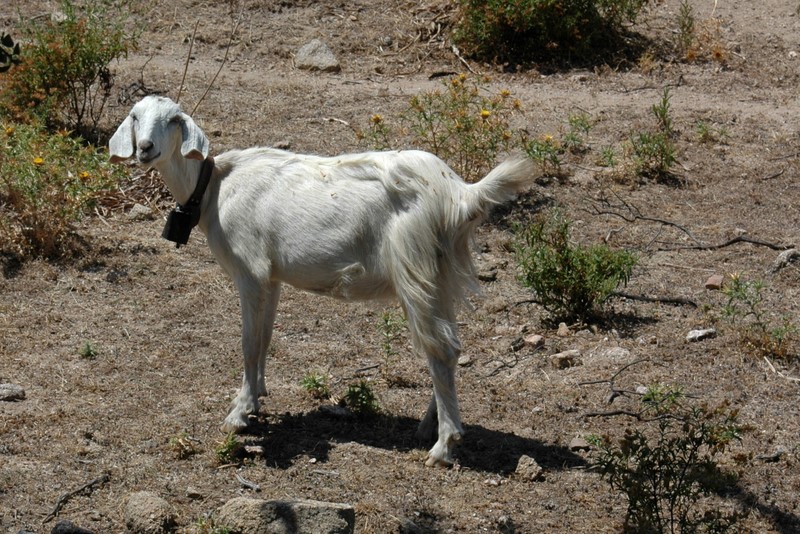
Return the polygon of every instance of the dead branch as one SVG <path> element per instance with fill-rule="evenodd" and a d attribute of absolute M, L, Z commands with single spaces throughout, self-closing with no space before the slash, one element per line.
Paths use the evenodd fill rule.
<path fill-rule="evenodd" d="M 204 92 L 193 109 L 191 114 L 193 117 L 197 109 L 207 95 L 227 61 L 229 53 L 232 43 L 242 19 L 241 13 L 231 32 L 224 56 L 219 68 Z"/>
<path fill-rule="evenodd" d="M 180 102 L 180 98 L 184 87 L 189 64 L 196 35 L 200 20 L 199 18 L 196 22 L 189 44 L 190 44 L 185 63 L 181 81 L 179 86 L 177 95 L 175 100 L 176 104 Z"/>
<path fill-rule="evenodd" d="M 665 219 L 643 215 L 639 208 L 622 199 L 616 191 L 612 193 L 620 203 L 615 205 L 605 197 L 593 203 L 592 210 L 586 210 L 595 215 L 606 215 L 618 217 L 629 223 L 633 223 L 638 220 L 655 223 L 676 228 L 688 236 L 691 240 L 700 245 L 700 243 L 689 230 L 677 223 Z"/>
<path fill-rule="evenodd" d="M 95 486 L 99 486 L 110 481 L 110 474 L 105 474 L 94 479 L 77 489 L 63 494 L 58 500 L 53 510 L 41 523 L 44 524 L 57 517 L 60 511 L 67 502 L 73 497 L 86 491 L 91 494 Z"/>
<path fill-rule="evenodd" d="M 238 473 L 236 473 L 235 476 L 237 480 L 243 487 L 247 488 L 256 492 L 260 492 L 261 490 L 260 486 L 257 484 L 248 480 L 243 477 Z"/>
<path fill-rule="evenodd" d="M 699 240 L 685 227 L 672 221 L 642 214 L 639 208 L 622 199 L 618 193 L 612 192 L 619 204 L 612 203 L 608 198 L 604 197 L 596 201 L 592 201 L 591 209 L 585 210 L 595 215 L 604 215 L 617 217 L 629 223 L 634 223 L 638 221 L 645 221 L 675 228 L 687 235 L 695 244 L 691 245 L 666 247 L 656 249 L 660 251 L 693 250 L 715 250 L 723 248 L 739 243 L 748 243 L 759 246 L 764 246 L 776 250 L 787 250 L 795 246 L 790 244 L 779 244 L 745 236 L 738 236 L 719 244 L 704 244 Z M 655 240 L 647 244 L 648 248 Z M 607 239 L 611 236 L 610 232 Z"/>
<path fill-rule="evenodd" d="M 792 377 L 787 375 L 782 372 L 777 370 L 769 359 L 764 355 L 764 359 L 767 365 L 773 373 L 782 378 L 788 381 L 796 383 L 800 383 L 800 378 Z"/>
<path fill-rule="evenodd" d="M 783 251 L 794 247 L 794 245 L 788 244 L 777 244 L 758 239 L 752 238 L 745 236 L 737 236 L 727 241 L 719 244 L 711 245 L 702 245 L 677 247 L 661 250 L 715 250 L 727 247 L 739 243 L 749 243 L 755 245 L 768 247 L 773 250 Z"/>

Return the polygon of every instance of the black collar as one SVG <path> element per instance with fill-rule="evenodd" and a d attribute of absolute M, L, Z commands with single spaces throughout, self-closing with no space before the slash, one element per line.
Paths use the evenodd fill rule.
<path fill-rule="evenodd" d="M 199 208 L 201 202 L 210 181 L 211 175 L 213 171 L 215 163 L 213 157 L 209 156 L 203 160 L 203 161 L 197 183 L 195 189 L 190 197 L 183 206 L 190 209 Z"/>

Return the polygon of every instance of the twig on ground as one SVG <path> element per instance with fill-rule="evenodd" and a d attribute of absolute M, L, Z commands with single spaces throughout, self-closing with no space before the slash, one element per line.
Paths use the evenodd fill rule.
<path fill-rule="evenodd" d="M 773 250 L 787 250 L 794 247 L 793 245 L 779 244 L 773 243 L 758 239 L 752 238 L 745 236 L 737 236 L 727 241 L 719 244 L 711 245 L 703 245 L 699 244 L 695 246 L 687 246 L 670 248 L 665 250 L 717 250 L 738 243 L 749 243 L 755 245 L 768 247 Z"/>
<path fill-rule="evenodd" d="M 73 497 L 85 491 L 89 491 L 90 494 L 94 487 L 95 486 L 102 485 L 110 480 L 110 474 L 103 474 L 103 475 L 94 479 L 75 490 L 63 494 L 58 500 L 53 510 L 41 523 L 44 524 L 57 517 L 60 511 L 67 502 Z"/>
<path fill-rule="evenodd" d="M 793 377 L 789 376 L 782 372 L 777 370 L 769 359 L 764 355 L 764 359 L 771 371 L 778 376 L 786 380 L 791 382 L 800 383 L 800 378 Z"/>
<path fill-rule="evenodd" d="M 235 476 L 238 482 L 244 487 L 252 490 L 260 493 L 261 489 L 259 485 L 248 480 L 243 477 L 238 473 L 236 473 Z"/>

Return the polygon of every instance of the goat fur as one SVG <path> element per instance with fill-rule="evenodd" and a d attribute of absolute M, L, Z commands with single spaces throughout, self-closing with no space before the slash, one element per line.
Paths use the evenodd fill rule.
<path fill-rule="evenodd" d="M 438 438 L 426 461 L 427 465 L 451 465 L 452 451 L 463 435 L 455 386 L 455 370 L 460 349 L 456 319 L 457 306 L 477 285 L 470 248 L 473 231 L 495 205 L 511 199 L 535 179 L 535 165 L 528 159 L 512 159 L 502 163 L 478 183 L 467 184 L 437 156 L 421 151 L 374 152 L 328 157 L 296 154 L 270 147 L 228 151 L 215 157 L 215 168 L 201 205 L 199 226 L 219 264 L 233 280 L 241 298 L 244 374 L 241 388 L 222 427 L 224 431 L 241 431 L 248 425 L 248 415 L 258 411 L 258 396 L 265 394 L 264 367 L 282 282 L 304 290 L 344 299 L 397 298 L 404 311 L 415 350 L 426 355 L 433 382 L 433 398 L 417 432 L 420 438 Z M 132 158 L 158 170 L 177 202 L 185 202 L 194 190 L 202 160 L 208 156 L 209 144 L 201 129 L 173 102 L 165 97 L 148 96 L 137 103 L 109 142 L 112 163 Z"/>

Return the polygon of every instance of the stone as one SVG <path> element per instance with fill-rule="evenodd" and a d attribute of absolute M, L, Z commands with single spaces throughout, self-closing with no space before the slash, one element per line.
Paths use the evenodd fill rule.
<path fill-rule="evenodd" d="M 136 203 L 130 210 L 127 215 L 128 219 L 136 221 L 152 220 L 154 217 L 153 210 L 148 207 L 138 203 Z"/>
<path fill-rule="evenodd" d="M 580 436 L 575 436 L 571 441 L 568 448 L 572 451 L 589 451 L 591 448 L 591 446 L 586 439 Z"/>
<path fill-rule="evenodd" d="M 560 323 L 557 331 L 557 335 L 560 337 L 566 337 L 570 336 L 571 333 L 569 327 L 564 322 Z"/>
<path fill-rule="evenodd" d="M 541 479 L 543 474 L 543 468 L 532 458 L 526 455 L 521 455 L 514 473 L 521 479 L 527 481 L 536 481 Z"/>
<path fill-rule="evenodd" d="M 215 517 L 216 524 L 228 528 L 233 532 L 244 534 L 350 534 L 354 532 L 355 518 L 354 507 L 348 504 L 333 503 L 309 500 L 264 500 L 240 497 L 230 500 L 219 509 Z"/>
<path fill-rule="evenodd" d="M 295 58 L 295 65 L 300 69 L 325 72 L 339 72 L 341 67 L 338 61 L 328 46 L 318 39 L 314 39 L 299 49 Z"/>
<path fill-rule="evenodd" d="M 2 383 L 0 386 L 0 401 L 15 401 L 24 400 L 26 396 L 24 389 L 20 386 L 15 384 L 9 383 Z"/>
<path fill-rule="evenodd" d="M 531 334 L 523 338 L 525 345 L 531 348 L 536 349 L 543 348 L 545 345 L 545 338 L 541 335 L 535 334 Z"/>
<path fill-rule="evenodd" d="M 597 355 L 614 361 L 625 361 L 629 359 L 632 353 L 627 349 L 618 346 L 616 347 L 610 347 L 599 350 Z"/>
<path fill-rule="evenodd" d="M 463 355 L 460 355 L 457 362 L 458 366 L 464 367 L 469 366 L 472 364 L 472 360 L 470 356 L 465 354 L 461 354 Z"/>
<path fill-rule="evenodd" d="M 171 532 L 175 526 L 175 513 L 171 506 L 163 499 L 151 492 L 143 491 L 129 495 L 125 509 L 125 524 L 128 532 L 132 534 L 162 534 Z"/>
<path fill-rule="evenodd" d="M 709 277 L 705 283 L 705 288 L 708 290 L 721 290 L 724 280 L 722 275 L 715 274 Z"/>
<path fill-rule="evenodd" d="M 557 369 L 565 369 L 577 366 L 582 363 L 579 357 L 580 355 L 580 351 L 576 349 L 572 349 L 552 355 L 550 359 L 552 366 Z"/>
<path fill-rule="evenodd" d="M 706 329 L 700 329 L 692 330 L 687 334 L 686 339 L 689 342 L 696 342 L 715 337 L 717 333 L 715 329 L 711 328 Z"/>
<path fill-rule="evenodd" d="M 51 534 L 94 534 L 93 531 L 80 527 L 76 525 L 70 521 L 66 520 L 59 520 L 54 526 L 51 531 Z"/>

